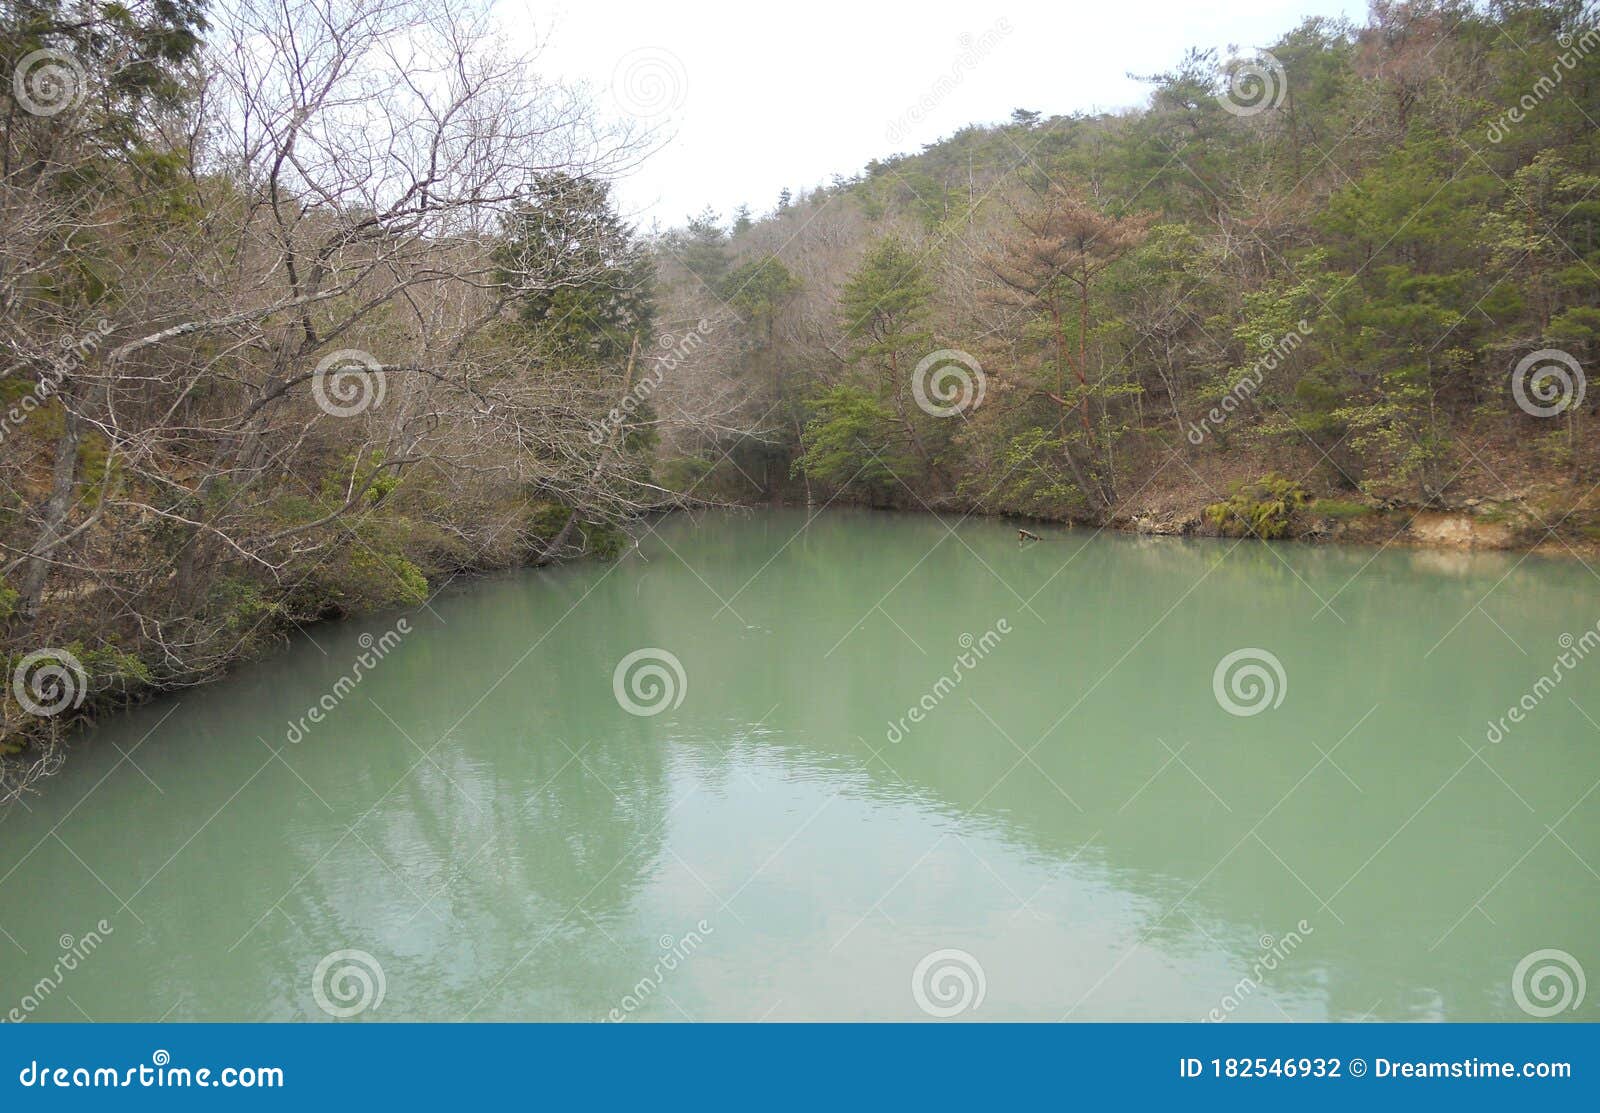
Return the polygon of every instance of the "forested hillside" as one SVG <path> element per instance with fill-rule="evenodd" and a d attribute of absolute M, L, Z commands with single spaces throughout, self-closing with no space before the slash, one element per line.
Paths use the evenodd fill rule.
<path fill-rule="evenodd" d="M 786 193 L 765 217 L 703 215 L 663 240 L 665 295 L 681 314 L 720 315 L 746 352 L 740 372 L 763 437 L 724 437 L 708 485 L 733 497 L 975 510 L 1178 531 L 1394 538 L 1420 510 L 1472 509 L 1496 543 L 1580 548 L 1596 538 L 1595 396 L 1583 390 L 1600 345 L 1600 40 L 1591 5 L 1512 2 L 1376 3 L 1363 27 L 1314 18 L 1243 59 L 1196 51 L 1153 76 L 1148 107 L 1120 114 L 1045 116 L 1033 105 L 998 126 L 971 126 L 914 154 L 887 157 L 813 192 Z M 682 470 L 698 477 L 709 462 L 704 445 L 682 444 Z"/>

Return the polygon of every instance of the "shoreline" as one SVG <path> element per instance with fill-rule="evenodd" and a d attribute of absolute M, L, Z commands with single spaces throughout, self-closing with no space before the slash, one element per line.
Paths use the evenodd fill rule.
<path fill-rule="evenodd" d="M 1148 507 L 1120 508 L 1106 519 L 1054 517 L 960 506 L 876 506 L 852 502 L 834 502 L 832 508 L 879 513 L 952 515 L 989 520 L 1118 532 L 1146 536 L 1274 542 L 1506 554 L 1521 553 L 1575 560 L 1600 559 L 1600 538 L 1577 538 L 1558 534 L 1518 500 L 1474 499 L 1455 507 L 1426 507 L 1409 504 L 1365 507 L 1359 515 L 1320 513 L 1313 508 L 1297 512 L 1281 535 L 1265 536 L 1246 530 L 1225 531 L 1207 520 L 1205 505 L 1177 511 Z M 741 505 L 737 508 L 751 512 L 767 509 L 816 509 L 800 501 L 777 501 Z"/>
<path fill-rule="evenodd" d="M 1024 523 L 1074 530 L 1104 530 L 1137 536 L 1203 540 L 1242 540 L 1387 549 L 1551 557 L 1580 561 L 1600 555 L 1600 542 L 1549 537 L 1549 531 L 1525 512 L 1508 511 L 1508 504 L 1479 500 L 1460 508 L 1378 507 L 1351 519 L 1308 511 L 1296 514 L 1285 534 L 1267 539 L 1253 533 L 1228 533 L 1208 521 L 1203 507 L 1176 512 L 1146 508 L 1121 510 L 1104 521 L 1051 518 L 966 508 L 873 506 L 847 502 L 818 508 L 779 500 L 764 503 L 734 504 L 715 509 L 752 515 L 767 510 L 797 510 L 820 513 L 836 510 L 876 514 L 957 515 L 1005 524 Z M 125 711 L 184 688 L 210 684 L 245 668 L 288 641 L 288 631 L 278 631 L 216 673 L 189 685 L 143 687 L 126 693 L 113 702 L 88 707 L 68 722 L 46 721 L 51 729 L 43 733 L 45 750 L 64 749 L 84 740 L 99 718 Z M 602 558 L 589 554 L 551 561 L 539 560 L 510 565 L 474 566 L 449 570 L 429 594 L 486 577 L 557 567 Z M 31 763 L 44 757 L 34 745 L 14 753 L 0 754 L 0 763 Z M 322 621 L 337 623 L 365 620 L 392 608 L 352 611 Z M 41 779 L 49 781 L 66 755 L 52 753 L 51 770 Z M 1530 545 L 1522 540 L 1531 528 L 1545 534 Z M 16 803 L 21 795 L 0 801 L 0 811 Z M 628 549 L 608 559 L 625 559 Z"/>

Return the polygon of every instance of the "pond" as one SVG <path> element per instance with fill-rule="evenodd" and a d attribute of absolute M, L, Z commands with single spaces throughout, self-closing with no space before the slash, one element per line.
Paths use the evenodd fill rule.
<path fill-rule="evenodd" d="M 1600 582 L 1576 559 L 1155 538 L 1040 527 L 1034 543 L 999 521 L 843 512 L 774 511 L 663 520 L 622 560 L 453 582 L 424 609 L 307 629 L 290 647 L 227 678 L 105 721 L 76 746 L 64 772 L 0 823 L 0 1013 L 9 1019 L 968 1020 L 1597 1019 L 1594 994 L 1578 996 L 1582 969 L 1600 973 L 1600 652 Z"/>

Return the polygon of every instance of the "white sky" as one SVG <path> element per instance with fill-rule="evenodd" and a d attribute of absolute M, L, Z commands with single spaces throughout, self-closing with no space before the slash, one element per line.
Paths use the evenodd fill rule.
<path fill-rule="evenodd" d="M 670 141 L 618 187 L 618 197 L 634 221 L 674 226 L 709 203 L 726 218 L 741 201 L 759 213 L 773 208 L 780 188 L 811 188 L 838 174 L 854 174 L 872 158 L 914 150 L 969 123 L 998 122 L 1020 106 L 1050 115 L 1142 104 L 1149 88 L 1126 77 L 1172 69 L 1189 46 L 1263 48 L 1309 15 L 1365 16 L 1366 0 L 1250 0 L 1225 9 L 1203 0 L 1142 0 L 1132 3 L 1033 0 L 996 6 L 938 0 L 896 4 L 859 0 L 811 0 L 779 5 L 718 0 L 502 0 L 498 10 L 521 47 L 542 42 L 541 70 L 552 78 L 589 83 L 601 108 L 617 113 L 642 106 Z M 941 79 L 961 78 L 918 120 L 906 116 Z"/>

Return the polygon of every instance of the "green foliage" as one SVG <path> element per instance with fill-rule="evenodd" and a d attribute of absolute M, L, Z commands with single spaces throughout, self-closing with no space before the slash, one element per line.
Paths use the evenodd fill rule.
<path fill-rule="evenodd" d="M 149 666 L 137 656 L 112 643 L 92 645 L 75 640 L 62 647 L 52 649 L 34 663 L 33 669 L 57 668 L 74 673 L 73 662 L 81 668 L 85 686 L 80 690 L 74 688 L 74 696 L 81 694 L 89 702 L 111 694 L 128 692 L 151 682 L 153 675 Z M 25 653 L 0 654 L 0 663 L 7 677 L 13 677 Z"/>
<path fill-rule="evenodd" d="M 540 543 L 541 547 L 558 536 L 573 514 L 573 510 L 569 507 L 549 502 L 536 502 L 531 505 L 524 521 L 523 530 L 524 534 Z"/>
<path fill-rule="evenodd" d="M 1338 257 L 1355 265 L 1392 260 L 1415 268 L 1433 268 L 1459 257 L 1475 241 L 1498 185 L 1493 175 L 1469 160 L 1469 153 L 1445 138 L 1419 131 L 1387 154 L 1361 177 L 1335 192 L 1316 223 L 1327 236 L 1325 242 L 1338 249 Z"/>
<path fill-rule="evenodd" d="M 1084 492 L 1062 473 L 1059 463 L 1063 453 L 1063 441 L 1040 427 L 1022 431 L 1008 441 L 998 465 L 999 483 L 997 490 L 993 476 L 979 475 L 962 488 L 971 495 L 987 495 L 996 499 L 996 505 L 1007 512 L 1043 518 L 1077 518 L 1086 513 L 1089 505 Z"/>
<path fill-rule="evenodd" d="M 933 334 L 916 326 L 926 316 L 933 289 L 919 256 L 897 237 L 888 237 L 873 245 L 842 291 L 840 298 L 843 334 L 855 343 L 854 354 L 857 359 L 876 361 L 892 373 L 898 372 L 907 355 L 927 350 Z"/>
<path fill-rule="evenodd" d="M 79 449 L 79 475 L 82 499 L 85 506 L 92 507 L 98 505 L 99 501 L 115 480 L 118 467 L 110 458 L 108 442 L 102 435 L 91 434 L 84 437 Z"/>
<path fill-rule="evenodd" d="M 586 526 L 584 531 L 587 555 L 603 561 L 615 560 L 631 543 L 631 538 L 623 531 L 613 526 L 601 524 Z"/>
<path fill-rule="evenodd" d="M 400 487 L 402 478 L 397 471 L 385 469 L 386 455 L 382 450 L 374 450 L 360 457 L 352 453 L 344 456 L 339 463 L 323 480 L 321 494 L 324 505 L 329 511 L 340 506 L 347 500 L 347 491 L 365 491 L 361 500 L 364 505 L 370 507 L 376 506 Z"/>
<path fill-rule="evenodd" d="M 653 317 L 654 260 L 615 211 L 607 182 L 552 172 L 535 178 L 522 205 L 504 221 L 501 244 L 496 253 L 500 281 L 519 291 L 519 319 L 543 343 L 554 359 L 610 362 L 626 356 L 636 334 L 648 334 Z"/>
<path fill-rule="evenodd" d="M 800 290 L 801 282 L 775 255 L 748 262 L 731 272 L 722 283 L 721 296 L 749 322 L 770 330 L 774 316 L 790 298 Z"/>
<path fill-rule="evenodd" d="M 709 208 L 690 220 L 684 229 L 670 232 L 662 245 L 672 255 L 709 290 L 714 292 L 722 289 L 731 266 L 727 234 L 723 230 L 716 212 Z"/>
<path fill-rule="evenodd" d="M 62 50 L 83 67 L 92 95 L 75 111 L 87 117 L 91 103 L 104 108 L 86 123 L 86 137 L 101 150 L 129 154 L 145 148 L 142 125 L 148 107 L 174 107 L 185 94 L 188 67 L 198 52 L 206 26 L 204 0 L 156 0 L 150 3 L 97 3 L 89 19 L 81 6 L 64 0 L 7 0 L 6 16 L 0 24 L 0 90 L 12 94 L 17 63 L 36 49 Z M 20 123 L 17 113 L 7 111 L 8 121 Z"/>
<path fill-rule="evenodd" d="M 711 461 L 697 457 L 678 456 L 661 463 L 657 469 L 659 481 L 670 490 L 682 492 L 694 489 L 710 474 L 713 466 Z"/>
<path fill-rule="evenodd" d="M 410 560 L 396 553 L 379 552 L 364 544 L 352 544 L 337 560 L 322 568 L 317 579 L 317 595 L 337 612 L 350 614 L 393 606 L 419 606 L 429 597 L 427 576 Z"/>
<path fill-rule="evenodd" d="M 852 385 L 838 385 L 810 401 L 813 416 L 805 427 L 804 450 L 793 466 L 797 473 L 803 470 L 811 479 L 837 487 L 853 487 L 879 492 L 894 483 L 898 475 L 909 470 L 901 452 L 891 443 L 895 426 L 893 413 L 868 392 Z"/>
<path fill-rule="evenodd" d="M 124 692 L 136 689 L 151 682 L 154 676 L 149 665 L 137 656 L 113 644 L 92 647 L 74 646 L 79 660 L 89 677 L 91 692 L 119 691 Z"/>
<path fill-rule="evenodd" d="M 1600 334 L 1600 308 L 1589 306 L 1574 306 L 1555 316 L 1546 330 L 1546 336 L 1556 342 L 1580 345 L 1592 343 Z"/>
<path fill-rule="evenodd" d="M 1231 536 L 1252 535 L 1265 540 L 1286 537 L 1291 530 L 1296 513 L 1308 503 L 1308 495 L 1298 483 L 1274 472 L 1251 483 L 1238 485 L 1226 501 L 1210 504 L 1205 509 L 1205 515 L 1221 533 Z"/>
<path fill-rule="evenodd" d="M 537 558 L 544 555 L 553 541 L 561 534 L 575 513 L 572 508 L 556 503 L 539 501 L 529 504 L 522 525 L 523 544 L 528 558 Z M 617 527 L 599 523 L 583 522 L 581 515 L 567 541 L 574 546 L 581 546 L 585 555 L 604 560 L 615 559 L 631 542 L 629 536 Z"/>
<path fill-rule="evenodd" d="M 282 613 L 282 604 L 275 594 L 268 592 L 262 585 L 241 576 L 227 576 L 219 579 L 213 584 L 206 608 L 229 630 L 241 637 L 249 637 L 273 617 Z"/>

